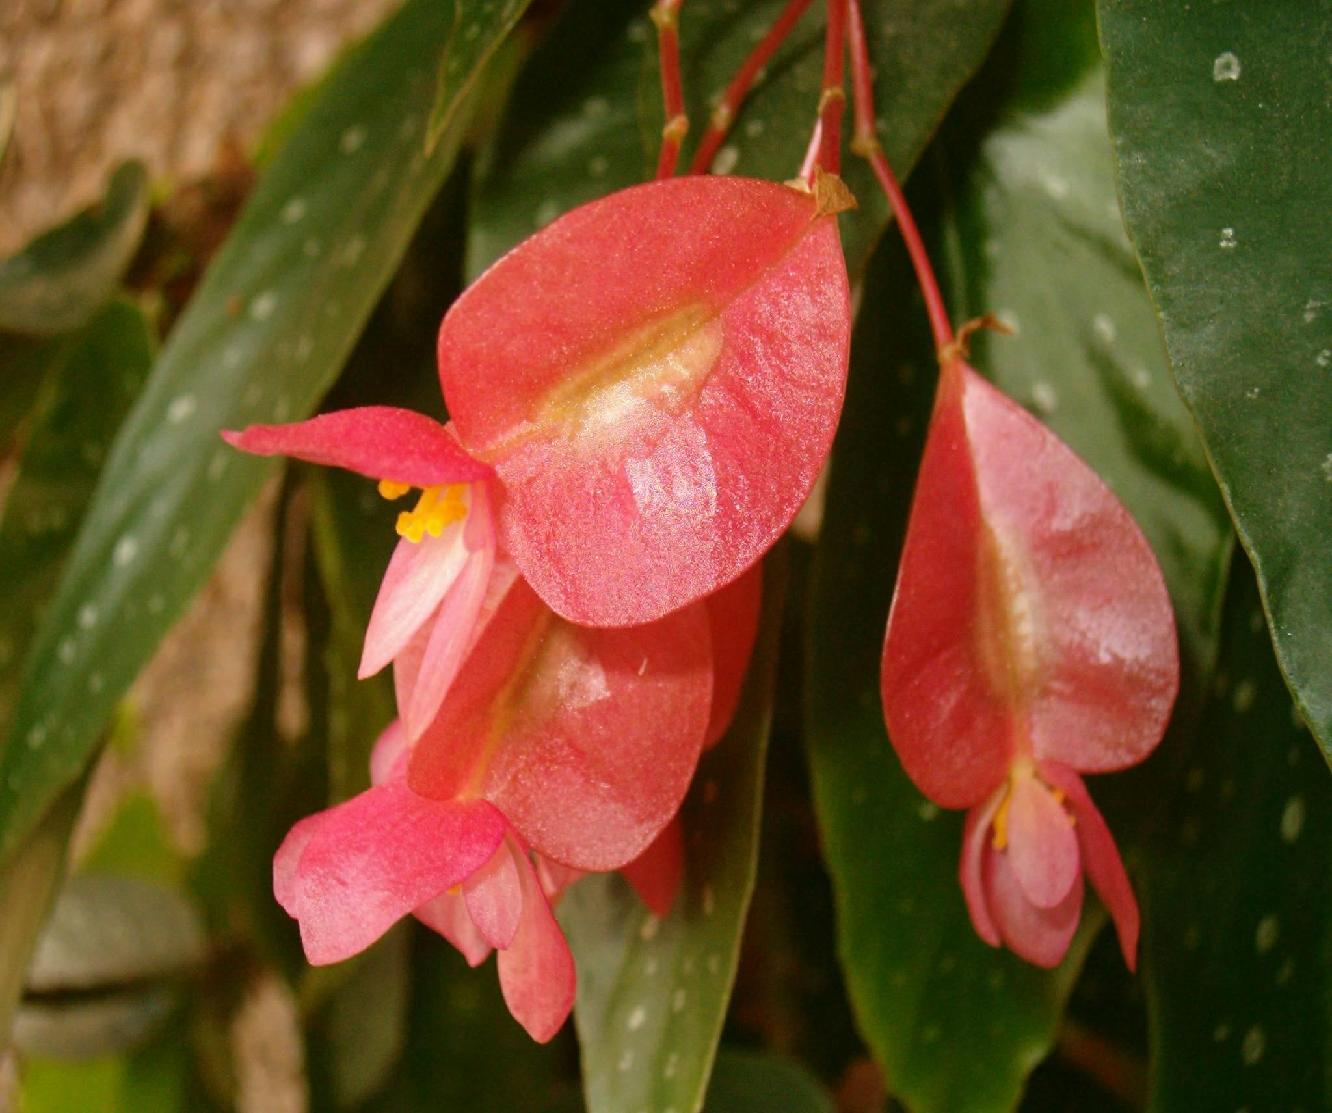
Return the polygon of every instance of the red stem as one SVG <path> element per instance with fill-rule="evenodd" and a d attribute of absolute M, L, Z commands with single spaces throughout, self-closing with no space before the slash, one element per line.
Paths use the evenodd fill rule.
<path fill-rule="evenodd" d="M 788 0 L 786 7 L 742 64 L 720 98 L 711 115 L 708 127 L 701 139 L 689 167 L 689 173 L 706 173 L 726 136 L 737 112 L 761 70 L 788 36 L 809 6 L 811 0 Z"/>
<path fill-rule="evenodd" d="M 859 0 L 847 0 L 849 7 L 849 34 L 855 121 L 855 134 L 851 149 L 868 160 L 887 198 L 904 240 L 923 295 L 936 346 L 942 360 L 954 346 L 954 335 L 944 301 L 920 232 L 876 134 L 871 70 Z"/>
<path fill-rule="evenodd" d="M 662 141 L 656 175 L 659 180 L 674 175 L 678 162 L 682 143 L 688 128 L 688 118 L 685 112 L 679 53 L 678 24 L 679 11 L 683 0 L 657 0 L 649 14 L 657 28 L 662 90 L 666 121 L 662 133 Z"/>
<path fill-rule="evenodd" d="M 828 0 L 823 83 L 819 106 L 819 122 L 821 130 L 821 145 L 817 166 L 834 175 L 840 171 L 841 119 L 845 103 L 843 84 L 843 71 L 847 18 L 847 0 Z"/>

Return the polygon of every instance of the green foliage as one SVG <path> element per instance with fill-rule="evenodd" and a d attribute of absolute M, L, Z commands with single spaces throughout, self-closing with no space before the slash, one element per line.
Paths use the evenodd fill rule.
<path fill-rule="evenodd" d="M 647 1108 L 697 1108 L 705 1093 L 735 977 L 743 929 L 755 881 L 764 769 L 776 667 L 777 632 L 785 593 L 780 553 L 765 567 L 763 612 L 753 660 L 734 721 L 724 738 L 701 759 L 692 789 L 679 814 L 685 842 L 685 877 L 669 917 L 658 921 L 616 875 L 597 875 L 577 883 L 561 904 L 560 917 L 579 967 L 575 1016 L 581 1047 L 586 1099 L 591 1113 Z"/>
<path fill-rule="evenodd" d="M 104 200 L 31 242 L 22 252 L 0 263 L 0 330 L 51 337 L 82 326 L 112 295 L 141 240 L 149 210 L 147 170 L 140 162 L 126 162 L 111 176 Z"/>
<path fill-rule="evenodd" d="M 641 0 L 573 3 L 520 75 L 504 125 L 477 186 L 475 219 L 470 234 L 469 269 L 472 274 L 566 209 L 652 176 L 663 122 L 654 32 Z M 882 141 L 895 166 L 904 174 L 915 162 L 953 97 L 982 59 L 1002 19 L 1009 0 L 972 0 L 957 6 L 933 0 L 883 0 L 867 12 L 867 32 L 880 79 L 875 89 Z M 783 180 L 797 176 L 818 105 L 821 84 L 823 21 L 815 4 L 772 63 L 736 118 L 734 131 L 714 164 L 717 171 Z M 704 134 L 712 101 L 782 8 L 781 0 L 737 4 L 703 0 L 687 5 L 680 18 L 682 66 L 693 140 Z M 852 273 L 860 271 L 887 221 L 887 207 L 865 166 L 851 156 L 842 169 L 861 209 L 841 219 L 842 237 Z"/>
<path fill-rule="evenodd" d="M 1325 9 L 1290 0 L 1248 10 L 1222 5 L 1183 5 L 1164 0 L 1101 0 L 1099 11 L 1107 63 L 1109 104 L 1126 218 L 1160 316 L 1175 378 L 1202 432 L 1217 479 L 1258 577 L 1279 661 L 1304 716 L 1332 761 L 1332 597 L 1327 570 L 1332 566 L 1332 372 L 1332 236 L 1327 219 L 1332 163 L 1332 119 L 1326 110 L 1327 70 L 1332 34 Z"/>
<path fill-rule="evenodd" d="M 0 762 L 0 854 L 11 850 L 87 760 L 110 708 L 203 580 L 242 511 L 272 469 L 266 462 L 241 458 L 216 439 L 217 429 L 307 414 L 333 379 L 456 153 L 466 111 L 428 159 L 422 152 L 423 130 L 433 91 L 433 68 L 452 25 L 432 0 L 412 0 L 341 64 L 277 154 L 178 325 L 112 448 L 100 492 L 82 525 L 77 545 L 25 671 L 27 681 Z M 489 13 L 477 25 L 490 50 L 507 31 L 513 13 Z M 20 742 L 33 730 L 44 731 L 49 742 L 36 750 Z M 89 629 L 78 622 L 87 607 L 95 608 L 99 621 Z M 93 672 L 101 678 L 95 692 L 88 689 Z"/>

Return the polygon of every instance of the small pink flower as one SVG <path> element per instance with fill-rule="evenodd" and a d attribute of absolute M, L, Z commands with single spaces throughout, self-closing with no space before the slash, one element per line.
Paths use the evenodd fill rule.
<path fill-rule="evenodd" d="M 1157 561 L 1134 521 L 1106 486 L 1055 434 L 958 360 L 944 366 L 916 489 L 884 646 L 881 685 L 888 734 L 905 769 L 921 792 L 940 806 L 969 809 L 959 872 L 971 919 L 980 937 L 1046 967 L 1062 960 L 1080 917 L 1085 872 L 1114 918 L 1127 964 L 1134 967 L 1139 913 L 1117 850 L 1079 775 L 1125 768 L 1144 759 L 1160 741 L 1178 688 L 1178 661 L 1173 614 Z"/>

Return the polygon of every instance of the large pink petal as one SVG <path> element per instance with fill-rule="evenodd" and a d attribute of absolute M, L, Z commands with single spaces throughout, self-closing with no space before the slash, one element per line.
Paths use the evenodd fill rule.
<path fill-rule="evenodd" d="M 485 863 L 498 846 L 505 829 L 503 817 L 487 803 L 432 800 L 416 794 L 399 781 L 379 785 L 298 825 L 275 860 L 275 894 L 289 913 L 298 920 L 307 957 L 315 965 L 340 961 L 366 948 L 403 915 L 461 881 Z"/>
<path fill-rule="evenodd" d="M 1052 968 L 1062 961 L 1078 925 L 1083 901 L 1084 887 L 1079 877 L 1060 903 L 1051 908 L 1040 908 L 1030 902 L 1013 871 L 1009 857 L 990 846 L 985 850 L 983 864 L 983 883 L 988 899 L 989 910 L 1005 945 L 1025 960 L 1041 967 Z"/>
<path fill-rule="evenodd" d="M 679 890 L 684 871 L 684 842 L 680 821 L 677 815 L 637 858 L 623 866 L 620 871 L 649 910 L 659 919 L 664 919 L 669 914 Z"/>
<path fill-rule="evenodd" d="M 376 673 L 397 656 L 435 613 L 467 563 L 469 553 L 464 543 L 464 523 L 456 522 L 445 527 L 438 538 L 427 534 L 417 543 L 404 538 L 398 542 L 383 579 L 368 625 L 358 676 L 363 679 Z"/>
<path fill-rule="evenodd" d="M 985 517 L 1013 587 L 1015 612 L 1010 621 L 1015 637 L 1027 641 L 1035 667 L 1023 683 L 1034 755 L 1086 771 L 1118 769 L 1140 762 L 1160 741 L 1178 688 L 1178 653 L 1173 612 L 1158 563 L 1131 515 L 1092 470 L 1043 424 L 968 368 L 964 404 Z"/>
<path fill-rule="evenodd" d="M 834 217 L 819 215 L 812 196 L 770 182 L 698 176 L 657 182 L 616 193 L 567 214 L 502 258 L 453 305 L 440 328 L 439 353 L 442 388 L 460 438 L 469 451 L 494 465 L 505 488 L 501 537 L 527 579 L 553 609 L 577 623 L 621 626 L 653 620 L 734 580 L 769 548 L 797 511 L 826 457 L 841 406 L 849 340 L 848 285 Z"/>
<path fill-rule="evenodd" d="M 486 864 L 467 879 L 463 886 L 463 896 L 469 916 L 483 939 L 492 947 L 503 949 L 511 945 L 517 932 L 523 908 L 524 890 L 519 867 L 510 848 L 511 840 L 506 840 Z"/>
<path fill-rule="evenodd" d="M 443 893 L 415 909 L 414 914 L 422 923 L 439 934 L 458 950 L 470 966 L 475 967 L 481 964 L 491 952 L 491 947 L 473 921 L 461 891 L 451 890 Z M 502 843 L 497 853 L 506 853 Z"/>
<path fill-rule="evenodd" d="M 522 916 L 510 947 L 499 952 L 498 968 L 501 990 L 511 1014 L 537 1042 L 546 1043 L 562 1026 L 574 1004 L 576 977 L 573 957 L 526 854 L 510 844 L 510 851 L 518 868 L 522 889 Z"/>
<path fill-rule="evenodd" d="M 739 702 L 758 630 L 762 587 L 762 565 L 756 565 L 730 584 L 705 599 L 712 639 L 714 670 L 713 700 L 704 748 L 709 749 L 718 742 L 729 727 Z"/>
<path fill-rule="evenodd" d="M 236 448 L 258 455 L 283 455 L 323 465 L 344 468 L 375 479 L 385 479 L 420 487 L 479 480 L 493 473 L 487 465 L 469 456 L 443 425 L 416 411 L 390 407 L 372 406 L 319 415 L 303 422 L 278 425 L 252 425 L 242 431 L 222 431 L 222 437 Z"/>
<path fill-rule="evenodd" d="M 1008 709 L 988 683 L 986 670 L 977 658 L 975 628 L 980 599 L 976 571 L 980 561 L 982 524 L 980 504 L 961 406 L 961 379 L 943 375 L 920 468 L 886 633 L 881 669 L 881 693 L 889 737 L 908 775 L 924 795 L 944 807 L 970 807 L 984 800 L 1007 775 L 1014 744 Z"/>
<path fill-rule="evenodd" d="M 395 719 L 384 730 L 374 744 L 370 757 L 370 773 L 372 785 L 379 785 L 391 780 L 404 780 L 410 749 L 408 738 L 400 720 Z"/>
<path fill-rule="evenodd" d="M 1076 820 L 1076 828 L 1086 874 L 1112 917 L 1126 964 L 1131 972 L 1135 970 L 1140 924 L 1138 905 L 1111 832 L 1077 774 L 1055 763 L 1046 763 L 1041 768 L 1041 775 L 1050 783 L 1063 791 Z"/>
<path fill-rule="evenodd" d="M 959 878 L 968 912 L 974 928 L 979 936 L 992 946 L 1000 946 L 1001 939 L 989 910 L 983 874 L 985 856 L 991 845 L 993 820 L 1006 790 L 1001 786 L 990 798 L 968 810 L 965 820 L 959 869 Z"/>
<path fill-rule="evenodd" d="M 1081 875 L 1081 861 L 1072 819 L 1054 796 L 1035 775 L 1020 775 L 1012 778 L 1008 812 L 1006 851 L 1015 877 L 1028 899 L 1039 908 L 1051 908 L 1060 903 Z"/>
<path fill-rule="evenodd" d="M 408 771 L 408 782 L 421 793 L 441 798 L 480 796 L 494 803 L 533 850 L 565 864 L 592 870 L 616 869 L 640 854 L 677 811 L 697 762 L 711 703 L 712 665 L 706 612 L 698 603 L 645 626 L 618 629 L 576 627 L 553 614 L 523 580 L 517 578 L 482 631 L 432 725 L 416 745 Z"/>

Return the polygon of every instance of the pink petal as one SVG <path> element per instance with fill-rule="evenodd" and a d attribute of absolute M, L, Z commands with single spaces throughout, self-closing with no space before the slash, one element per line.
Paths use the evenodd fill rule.
<path fill-rule="evenodd" d="M 405 780 L 406 764 L 410 752 L 409 741 L 400 720 L 394 720 L 383 731 L 372 748 L 370 759 L 370 773 L 372 785 L 379 785 L 391 780 Z"/>
<path fill-rule="evenodd" d="M 564 865 L 543 856 L 537 855 L 534 863 L 542 889 L 551 905 L 556 904 L 563 893 L 572 884 L 586 875 L 586 871 Z"/>
<path fill-rule="evenodd" d="M 714 669 L 713 701 L 704 747 L 708 750 L 719 741 L 730 725 L 739 702 L 758 630 L 762 587 L 762 565 L 756 565 L 730 584 L 705 599 L 712 638 Z"/>
<path fill-rule="evenodd" d="M 1001 546 L 1008 549 L 1022 587 L 1038 668 L 1025 695 L 1031 710 L 1030 729 L 1036 758 L 1055 760 L 1084 771 L 1104 771 L 1136 764 L 1155 748 L 1164 730 L 1178 687 L 1178 656 L 1173 610 L 1155 557 L 1130 514 L 1094 472 L 1043 424 L 968 368 L 964 405 L 986 517 Z"/>
<path fill-rule="evenodd" d="M 1040 770 L 1042 776 L 1051 784 L 1061 789 L 1076 820 L 1076 829 L 1087 876 L 1113 918 L 1126 964 L 1131 972 L 1135 970 L 1140 924 L 1139 909 L 1112 834 L 1077 774 L 1055 763 L 1044 763 Z"/>
<path fill-rule="evenodd" d="M 506 840 L 482 869 L 471 875 L 463 885 L 463 896 L 469 916 L 483 939 L 492 947 L 502 949 L 511 946 L 517 931 L 523 907 L 524 893 L 520 872 L 509 846 L 510 840 Z"/>
<path fill-rule="evenodd" d="M 517 866 L 522 888 L 522 915 L 511 946 L 499 952 L 498 968 L 501 990 L 510 1012 L 534 1040 L 542 1044 L 554 1036 L 569 1015 L 574 1003 L 576 978 L 573 956 L 537 880 L 537 876 L 526 854 L 510 846 L 510 851 Z"/>
<path fill-rule="evenodd" d="M 1007 847 L 1002 853 L 1007 854 L 1015 878 L 1030 902 L 1040 908 L 1052 908 L 1060 903 L 1081 875 L 1081 862 L 1072 819 L 1042 782 L 1034 775 L 1019 775 L 1013 778 L 1008 812 Z"/>
<path fill-rule="evenodd" d="M 422 923 L 442 936 L 461 953 L 470 966 L 477 967 L 490 955 L 491 948 L 473 921 L 461 891 L 451 890 L 443 893 L 415 909 L 414 914 Z M 498 853 L 505 850 L 502 843 Z"/>
<path fill-rule="evenodd" d="M 617 869 L 641 853 L 678 810 L 696 764 L 711 704 L 712 664 L 706 612 L 699 603 L 647 625 L 618 630 L 572 626 L 545 607 L 524 580 L 516 579 L 483 629 L 435 719 L 414 749 L 407 780 L 417 791 L 442 799 L 479 795 L 495 804 L 534 851 L 568 865 L 591 870 Z"/>
<path fill-rule="evenodd" d="M 418 543 L 404 538 L 398 542 L 383 579 L 368 626 L 358 676 L 363 679 L 378 672 L 403 650 L 436 611 L 465 566 L 469 553 L 464 543 L 464 525 L 458 522 L 446 526 L 438 537 L 427 535 Z"/>
<path fill-rule="evenodd" d="M 969 915 L 975 930 L 982 940 L 993 946 L 999 946 L 1001 941 L 999 933 L 990 914 L 983 878 L 983 867 L 985 856 L 991 845 L 993 820 L 1007 788 L 1002 785 L 987 800 L 968 809 L 965 821 L 959 870 L 959 877 Z"/>
<path fill-rule="evenodd" d="M 684 869 L 684 845 L 681 825 L 677 815 L 637 858 L 623 866 L 620 871 L 649 910 L 660 920 L 669 915 L 682 881 Z"/>
<path fill-rule="evenodd" d="M 317 965 L 340 961 L 366 948 L 403 915 L 466 878 L 489 858 L 504 835 L 504 819 L 487 803 L 431 800 L 416 794 L 401 783 L 390 780 L 297 825 L 275 859 L 275 895 L 291 915 L 298 919 L 307 959 Z"/>
<path fill-rule="evenodd" d="M 695 176 L 657 182 L 612 194 L 563 216 L 502 258 L 453 305 L 440 328 L 439 355 L 442 387 L 463 446 L 496 467 L 507 493 L 501 513 L 503 543 L 542 598 L 557 612 L 580 624 L 623 625 L 647 622 L 717 590 L 755 563 L 787 526 L 815 480 L 832 440 L 845 383 L 850 318 L 847 280 L 834 217 L 818 216 L 811 196 L 767 181 Z"/>
<path fill-rule="evenodd" d="M 443 425 L 416 411 L 390 407 L 372 406 L 319 415 L 306 421 L 279 425 L 253 425 L 240 432 L 222 431 L 222 437 L 236 448 L 258 455 L 283 455 L 323 465 L 344 468 L 375 479 L 385 479 L 420 487 L 479 480 L 493 473 L 487 465 L 469 456 Z"/>
<path fill-rule="evenodd" d="M 478 618 L 494 564 L 494 547 L 469 553 L 460 573 L 446 594 L 435 615 L 429 622 L 430 635 L 415 674 L 403 712 L 410 737 L 419 737 L 434 717 L 454 680 L 465 656 L 474 643 Z"/>
<path fill-rule="evenodd" d="M 1078 925 L 1085 889 L 1079 878 L 1060 903 L 1051 908 L 1040 908 L 1030 902 L 1015 875 L 1008 855 L 995 851 L 992 846 L 985 850 L 983 865 L 983 883 L 987 896 L 989 910 L 1005 945 L 1025 960 L 1041 967 L 1052 968 L 1062 961 Z"/>

